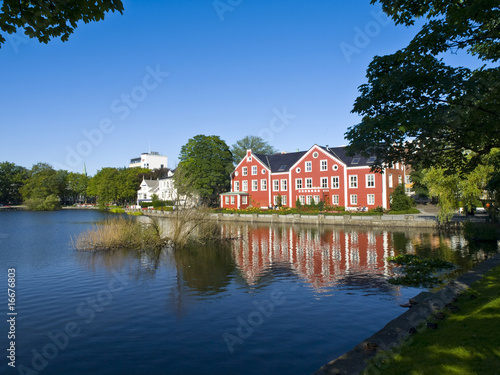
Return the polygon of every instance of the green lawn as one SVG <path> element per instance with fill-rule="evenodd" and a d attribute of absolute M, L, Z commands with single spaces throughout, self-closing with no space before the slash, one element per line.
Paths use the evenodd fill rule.
<path fill-rule="evenodd" d="M 373 374 L 444 375 L 484 375 L 495 374 L 500 375 L 500 266 L 489 272 L 484 278 L 476 283 L 455 301 L 452 311 L 444 311 L 444 318 L 430 320 L 437 324 L 437 329 L 424 328 L 414 335 L 399 349 L 394 351 L 389 360 L 386 355 L 378 355 L 363 374 Z"/>

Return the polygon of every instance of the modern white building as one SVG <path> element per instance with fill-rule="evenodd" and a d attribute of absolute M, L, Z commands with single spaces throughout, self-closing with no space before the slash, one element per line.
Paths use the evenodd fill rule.
<path fill-rule="evenodd" d="M 136 158 L 130 160 L 129 168 L 139 167 L 142 168 L 147 168 L 151 170 L 156 169 L 167 168 L 167 156 L 161 155 L 157 152 L 150 152 L 148 153 L 142 153 L 140 157 Z"/>

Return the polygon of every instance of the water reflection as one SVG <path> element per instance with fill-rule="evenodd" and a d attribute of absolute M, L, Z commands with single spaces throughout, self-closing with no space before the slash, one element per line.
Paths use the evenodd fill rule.
<path fill-rule="evenodd" d="M 139 252 L 130 250 L 96 253 L 77 253 L 77 260 L 91 270 L 102 267 L 111 270 L 125 270 L 137 280 L 154 279 L 160 269 L 167 269 L 176 274 L 176 295 L 187 289 L 197 295 L 214 295 L 225 291 L 232 280 L 252 288 L 270 284 L 271 279 L 277 275 L 281 277 L 298 277 L 320 293 L 335 286 L 363 288 L 375 288 L 385 292 L 393 288 L 385 280 L 392 275 L 393 265 L 387 261 L 387 257 L 405 253 L 444 259 L 459 265 L 457 273 L 470 268 L 493 252 L 497 252 L 497 245 L 486 248 L 482 246 L 471 247 L 460 234 L 445 234 L 432 230 L 404 230 L 394 231 L 344 227 L 290 226 L 223 223 L 221 227 L 222 236 L 232 239 L 217 247 L 198 247 L 174 251 L 170 249 Z"/>

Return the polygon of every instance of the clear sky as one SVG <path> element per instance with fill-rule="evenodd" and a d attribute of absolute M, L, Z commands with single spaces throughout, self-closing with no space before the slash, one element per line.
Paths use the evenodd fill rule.
<path fill-rule="evenodd" d="M 29 168 L 36 162 L 46 162 L 58 169 L 82 172 L 84 162 L 90 175 L 102 168 L 127 166 L 130 159 L 150 150 L 169 156 L 168 167 L 175 167 L 181 146 L 197 134 L 218 135 L 230 146 L 246 135 L 259 135 L 281 151 L 306 150 L 314 144 L 337 146 L 345 144 L 344 134 L 349 127 L 359 122 L 358 116 L 350 113 L 360 85 L 364 83 L 366 69 L 373 56 L 392 53 L 406 45 L 417 30 L 395 25 L 382 13 L 379 5 L 371 5 L 369 0 L 342 1 L 338 0 L 228 0 L 150 1 L 124 0 L 125 14 L 109 13 L 104 21 L 80 25 L 66 43 L 56 39 L 44 45 L 19 33 L 9 37 L 0 50 L 0 161 L 9 161 Z"/>

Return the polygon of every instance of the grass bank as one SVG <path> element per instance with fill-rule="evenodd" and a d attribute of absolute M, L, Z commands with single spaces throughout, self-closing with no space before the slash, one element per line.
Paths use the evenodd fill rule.
<path fill-rule="evenodd" d="M 500 348 L 499 344 L 500 330 L 500 267 L 496 267 L 485 275 L 482 279 L 474 284 L 465 292 L 448 309 L 435 315 L 426 327 L 408 339 L 401 348 L 395 349 L 393 353 L 382 353 L 375 357 L 363 374 L 373 374 L 396 375 L 402 374 L 419 375 L 439 374 L 444 375 L 475 375 L 500 374 Z"/>

